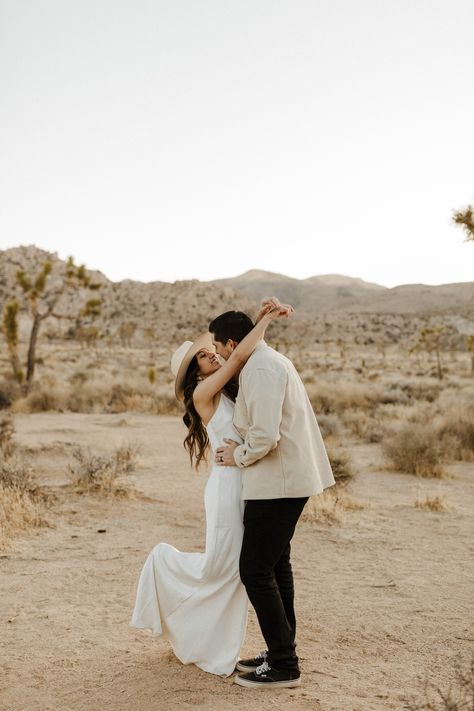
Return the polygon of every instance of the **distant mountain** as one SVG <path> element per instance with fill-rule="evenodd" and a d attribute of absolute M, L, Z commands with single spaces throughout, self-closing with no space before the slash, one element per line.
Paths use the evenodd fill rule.
<path fill-rule="evenodd" d="M 237 277 L 206 282 L 191 280 L 171 283 L 158 281 L 146 283 L 127 279 L 119 282 L 112 282 L 100 271 L 90 271 L 94 281 L 103 284 L 98 294 L 103 300 L 102 312 L 95 323 L 105 336 L 116 334 L 121 324 L 128 321 L 136 324 L 139 340 L 147 340 L 151 333 L 162 342 L 178 342 L 205 330 L 210 320 L 223 311 L 236 308 L 254 316 L 262 297 L 275 295 L 296 308 L 294 329 L 309 334 L 315 338 L 326 337 L 328 330 L 342 338 L 353 338 L 360 330 L 367 334 L 373 325 L 372 339 L 382 330 L 396 334 L 395 321 L 403 325 L 408 318 L 413 322 L 410 328 L 415 333 L 421 320 L 442 315 L 451 318 L 474 318 L 474 283 L 447 284 L 438 286 L 411 284 L 390 288 L 343 275 L 328 274 L 301 280 L 261 270 L 251 270 Z M 30 245 L 0 251 L 0 317 L 4 302 L 19 293 L 15 272 L 21 266 L 33 277 L 46 259 L 54 263 L 49 283 L 56 279 L 64 264 L 58 255 Z M 77 294 L 63 299 L 58 311 L 67 315 L 77 311 Z M 50 320 L 51 330 L 63 335 L 74 322 Z M 286 324 L 272 326 L 275 333 L 285 332 Z M 26 319 L 23 315 L 23 325 L 26 329 Z"/>
<path fill-rule="evenodd" d="M 411 284 L 389 288 L 359 279 L 336 274 L 316 276 L 301 280 L 274 273 L 257 270 L 253 270 L 236 277 L 206 282 L 215 286 L 232 288 L 258 303 L 264 296 L 275 295 L 284 301 L 292 303 L 299 312 L 310 315 L 335 312 L 408 314 L 474 312 L 474 286 L 472 282 L 434 286 L 419 284 Z"/>

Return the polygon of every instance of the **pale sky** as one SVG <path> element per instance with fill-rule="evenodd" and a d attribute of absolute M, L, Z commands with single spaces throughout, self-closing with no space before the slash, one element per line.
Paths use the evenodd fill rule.
<path fill-rule="evenodd" d="M 451 224 L 452 210 L 474 201 L 474 2 L 467 0 L 0 0 L 0 249 L 30 243 L 101 270 L 111 279 L 165 280 L 222 278 L 256 268 L 300 278 L 336 272 L 384 284 L 474 281 L 474 245 L 463 241 L 463 232 Z"/>

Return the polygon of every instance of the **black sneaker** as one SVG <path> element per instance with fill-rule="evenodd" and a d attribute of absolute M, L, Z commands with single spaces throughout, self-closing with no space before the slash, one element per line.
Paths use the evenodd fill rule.
<path fill-rule="evenodd" d="M 266 688 L 283 687 L 292 688 L 300 685 L 300 674 L 299 670 L 289 671 L 281 671 L 271 667 L 265 660 L 255 671 L 241 675 L 237 675 L 234 679 L 235 683 L 241 686 L 253 688 Z"/>
<path fill-rule="evenodd" d="M 268 655 L 268 651 L 265 650 L 258 653 L 254 658 L 248 659 L 242 659 L 237 662 L 236 667 L 237 670 L 243 672 L 251 672 L 256 670 L 263 662 L 267 660 Z"/>

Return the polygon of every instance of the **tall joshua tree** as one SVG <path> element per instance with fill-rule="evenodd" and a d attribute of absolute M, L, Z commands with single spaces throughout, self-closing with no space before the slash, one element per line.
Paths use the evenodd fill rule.
<path fill-rule="evenodd" d="M 410 352 L 415 352 L 420 350 L 424 350 L 428 353 L 435 352 L 436 356 L 437 372 L 437 376 L 440 380 L 443 379 L 443 372 L 440 353 L 441 337 L 446 327 L 441 326 L 441 327 L 431 327 L 422 328 L 419 334 L 418 341 L 410 350 Z"/>
<path fill-rule="evenodd" d="M 18 322 L 17 317 L 19 306 L 17 299 L 13 299 L 5 304 L 3 314 L 3 330 L 6 340 L 11 364 L 15 379 L 22 383 L 24 374 L 21 369 L 18 352 Z"/>
<path fill-rule="evenodd" d="M 457 211 L 453 214 L 453 222 L 463 228 L 466 234 L 465 241 L 474 241 L 474 210 L 473 206 L 468 206 L 467 208 Z M 474 336 L 469 334 L 466 338 L 466 346 L 471 355 L 471 375 L 474 375 Z"/>
<path fill-rule="evenodd" d="M 474 211 L 473 206 L 469 206 L 462 210 L 456 211 L 453 216 L 454 223 L 462 227 L 466 234 L 466 241 L 474 241 Z"/>
<path fill-rule="evenodd" d="M 76 308 L 73 313 L 59 313 L 61 297 L 77 295 L 84 290 L 96 291 L 101 288 L 101 283 L 93 283 L 84 266 L 76 266 L 72 257 L 69 257 L 65 265 L 61 265 L 60 273 L 52 276 L 53 266 L 50 261 L 45 261 L 37 274 L 31 277 L 22 267 L 16 270 L 16 281 L 21 290 L 26 307 L 32 319 L 26 363 L 26 378 L 20 368 L 18 354 L 18 330 L 17 317 L 19 305 L 16 299 L 7 302 L 4 308 L 3 328 L 9 350 L 11 363 L 15 378 L 23 383 L 24 393 L 28 392 L 34 377 L 36 347 L 42 322 L 49 317 L 73 320 L 88 317 L 96 317 L 100 312 L 101 299 L 91 298 L 80 308 Z"/>

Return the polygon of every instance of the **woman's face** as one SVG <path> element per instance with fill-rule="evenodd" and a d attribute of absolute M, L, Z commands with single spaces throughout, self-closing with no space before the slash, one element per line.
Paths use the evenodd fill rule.
<path fill-rule="evenodd" d="M 202 348 L 197 354 L 197 361 L 200 375 L 204 377 L 211 374 L 217 370 L 221 367 L 219 360 L 214 350 L 210 350 L 206 348 Z"/>

